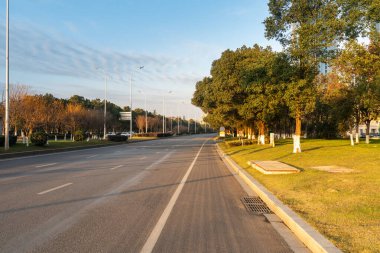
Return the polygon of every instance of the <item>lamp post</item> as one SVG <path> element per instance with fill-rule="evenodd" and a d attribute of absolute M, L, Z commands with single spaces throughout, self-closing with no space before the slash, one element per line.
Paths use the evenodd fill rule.
<path fill-rule="evenodd" d="M 104 108 L 104 131 L 103 138 L 105 141 L 106 137 L 106 124 L 107 110 L 106 112 L 107 108 L 107 83 L 108 75 L 104 69 L 100 67 L 95 68 L 98 70 L 102 70 L 104 72 L 105 86 L 105 91 Z"/>
<path fill-rule="evenodd" d="M 145 133 L 149 132 L 148 131 L 148 127 L 147 116 L 147 106 L 146 99 L 147 97 L 145 93 L 140 90 L 138 91 L 144 95 L 145 107 Z"/>
<path fill-rule="evenodd" d="M 7 150 L 9 149 L 9 0 L 6 0 L 6 65 L 5 67 L 6 69 L 5 78 L 6 76 L 5 85 L 5 134 L 4 149 Z"/>
<path fill-rule="evenodd" d="M 134 70 L 132 70 L 130 77 L 130 110 L 131 114 L 130 125 L 130 138 L 132 138 L 132 122 L 133 118 L 132 101 L 132 82 Z M 140 70 L 144 68 L 144 66 L 140 66 L 139 68 L 138 66 L 138 70 Z"/>
<path fill-rule="evenodd" d="M 163 96 L 163 133 L 167 132 L 166 131 L 165 128 L 166 128 L 166 124 L 165 120 L 166 122 L 165 113 L 165 93 Z M 173 92 L 172 91 L 168 91 L 169 94 Z"/>

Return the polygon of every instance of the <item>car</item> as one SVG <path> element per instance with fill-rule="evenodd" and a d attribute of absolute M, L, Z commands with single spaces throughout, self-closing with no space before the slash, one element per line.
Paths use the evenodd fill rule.
<path fill-rule="evenodd" d="M 131 136 L 130 132 L 123 132 L 119 135 L 126 136 L 130 137 Z M 133 132 L 132 131 L 132 133 L 133 133 Z"/>

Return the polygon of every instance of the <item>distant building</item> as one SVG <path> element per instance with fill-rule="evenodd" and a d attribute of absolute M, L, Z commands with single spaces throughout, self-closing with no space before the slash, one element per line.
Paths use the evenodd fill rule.
<path fill-rule="evenodd" d="M 369 132 L 371 137 L 379 136 L 380 122 L 380 117 L 379 119 L 375 121 L 376 120 L 371 121 L 370 126 L 370 130 Z M 361 137 L 365 137 L 366 133 L 366 126 L 365 124 L 361 124 L 360 126 L 359 124 L 359 134 Z"/>

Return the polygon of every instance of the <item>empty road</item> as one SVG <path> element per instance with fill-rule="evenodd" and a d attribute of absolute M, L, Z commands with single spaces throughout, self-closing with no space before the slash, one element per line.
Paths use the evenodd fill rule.
<path fill-rule="evenodd" d="M 246 193 L 218 156 L 211 135 L 194 135 L 108 147 L 4 160 L 0 160 L 0 252 L 261 252 L 292 252 L 286 243 L 263 216 L 249 214 L 240 200 Z"/>

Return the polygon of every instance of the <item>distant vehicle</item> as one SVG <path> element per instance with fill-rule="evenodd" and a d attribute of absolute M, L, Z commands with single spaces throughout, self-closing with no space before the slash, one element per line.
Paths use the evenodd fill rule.
<path fill-rule="evenodd" d="M 130 137 L 131 135 L 131 133 L 129 132 L 123 132 L 119 135 L 126 136 Z M 132 136 L 134 134 L 133 130 L 132 132 Z"/>

